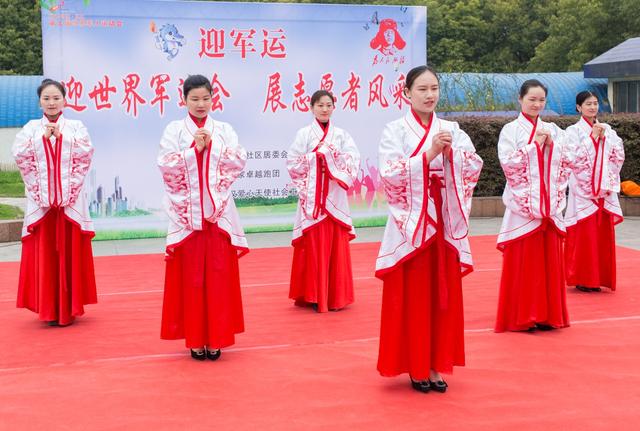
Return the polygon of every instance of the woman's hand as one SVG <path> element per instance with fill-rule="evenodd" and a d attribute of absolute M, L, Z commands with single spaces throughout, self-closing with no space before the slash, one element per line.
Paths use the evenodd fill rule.
<path fill-rule="evenodd" d="M 450 132 L 446 131 L 442 131 L 435 134 L 433 138 L 431 148 L 427 152 L 427 157 L 429 162 L 436 158 L 441 152 L 445 158 L 449 156 L 451 150 L 452 142 L 452 136 Z"/>
<path fill-rule="evenodd" d="M 48 139 L 53 135 L 57 140 L 60 136 L 59 124 L 50 122 L 45 125 L 45 129 L 44 136 L 47 140 Z"/>
<path fill-rule="evenodd" d="M 545 129 L 537 129 L 534 138 L 536 142 L 537 142 L 543 147 L 549 142 L 552 140 L 550 131 Z"/>
<path fill-rule="evenodd" d="M 603 123 L 601 123 L 597 122 L 593 124 L 591 135 L 594 139 L 599 139 L 599 138 L 604 136 L 605 128 L 605 127 Z"/>
<path fill-rule="evenodd" d="M 194 139 L 196 143 L 196 147 L 199 153 L 205 149 L 205 148 L 209 148 L 211 143 L 211 133 L 207 129 L 201 128 L 196 131 L 194 135 Z"/>

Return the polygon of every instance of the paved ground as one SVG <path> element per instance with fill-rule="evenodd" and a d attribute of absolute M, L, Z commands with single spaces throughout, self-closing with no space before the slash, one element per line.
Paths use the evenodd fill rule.
<path fill-rule="evenodd" d="M 123 255 L 157 253 L 163 253 L 164 247 L 164 237 L 151 239 L 104 241 L 93 241 L 94 256 Z M 616 234 L 618 245 L 640 250 L 640 217 L 630 217 L 617 227 Z M 247 236 L 250 248 L 264 248 L 286 246 L 290 245 L 291 237 L 291 232 L 248 234 Z M 471 235 L 497 235 L 502 218 L 473 218 L 470 225 Z M 0 261 L 19 261 L 21 248 L 19 241 L 11 243 L 0 243 Z M 377 242 L 381 240 L 384 228 L 358 228 L 356 242 Z"/>

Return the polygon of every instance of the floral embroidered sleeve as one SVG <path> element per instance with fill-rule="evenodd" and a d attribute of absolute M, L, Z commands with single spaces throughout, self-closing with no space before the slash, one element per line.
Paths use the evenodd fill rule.
<path fill-rule="evenodd" d="M 360 154 L 351 136 L 345 132 L 344 139 L 340 148 L 337 148 L 333 142 L 327 142 L 319 147 L 318 151 L 323 156 L 332 179 L 335 179 L 343 188 L 347 189 L 352 186 L 358 172 L 360 164 Z"/>
<path fill-rule="evenodd" d="M 315 183 L 317 156 L 316 152 L 308 151 L 305 136 L 302 130 L 297 133 L 294 142 L 287 152 L 287 169 L 298 194 L 299 200 L 299 205 L 306 218 L 312 217 L 315 201 Z"/>
<path fill-rule="evenodd" d="M 453 134 L 454 145 L 445 167 L 445 172 L 447 200 L 447 211 L 449 215 L 451 234 L 453 238 L 458 239 L 466 236 L 468 232 L 468 221 L 471 208 L 473 191 L 477 183 L 484 162 L 477 153 L 468 135 L 457 127 Z"/>
<path fill-rule="evenodd" d="M 43 181 L 46 186 L 48 174 L 46 162 L 42 163 L 39 159 L 39 155 L 34 142 L 33 137 L 25 126 L 17 135 L 12 147 L 12 154 L 21 173 L 25 187 L 26 194 L 40 207 L 45 207 L 49 206 L 47 197 L 43 198 L 47 191 L 42 191 Z M 39 143 L 41 146 L 41 137 Z"/>
<path fill-rule="evenodd" d="M 608 127 L 603 151 L 604 163 L 603 171 L 601 177 L 600 192 L 598 197 L 603 197 L 611 192 L 616 193 L 620 193 L 620 172 L 625 159 L 624 145 L 622 140 L 612 128 Z"/>
<path fill-rule="evenodd" d="M 199 172 L 195 148 L 180 149 L 178 142 L 178 131 L 170 124 L 165 130 L 161 139 L 160 150 L 157 161 L 164 183 L 168 204 L 169 216 L 180 225 L 189 229 L 198 229 L 201 223 L 202 213 L 200 201 Z"/>
<path fill-rule="evenodd" d="M 498 145 L 498 155 L 507 183 L 509 195 L 505 195 L 504 203 L 510 210 L 524 217 L 543 218 L 540 209 L 540 184 L 537 144 L 533 143 L 518 146 L 513 137 L 514 132 L 503 129 L 500 135 Z"/>
<path fill-rule="evenodd" d="M 424 172 L 429 166 L 424 152 L 412 157 L 404 153 L 402 146 L 402 136 L 398 136 L 398 132 L 394 131 L 391 125 L 387 125 L 383 132 L 379 148 L 379 170 L 390 211 L 395 223 L 401 232 L 412 234 L 415 229 L 415 219 L 408 227 L 410 214 L 413 206 L 417 206 L 417 211 L 421 212 L 426 196 Z"/>
<path fill-rule="evenodd" d="M 223 133 L 224 139 L 217 139 L 214 135 L 211 146 L 210 157 L 208 168 L 209 170 L 209 190 L 216 209 L 216 219 L 223 213 L 228 201 L 231 197 L 231 187 L 245 167 L 247 156 L 245 149 L 239 145 L 238 136 L 231 126 L 225 124 Z"/>
<path fill-rule="evenodd" d="M 64 204 L 70 206 L 74 205 L 77 200 L 90 167 L 94 150 L 87 130 L 85 126 L 81 124 L 75 131 L 71 139 L 71 159 L 69 177 L 69 186 L 68 203 Z"/>

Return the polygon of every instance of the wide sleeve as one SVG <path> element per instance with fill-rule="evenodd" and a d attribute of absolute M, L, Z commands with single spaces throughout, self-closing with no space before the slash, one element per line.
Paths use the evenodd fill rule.
<path fill-rule="evenodd" d="M 222 139 L 212 138 L 211 149 L 209 153 L 208 174 L 208 179 L 209 191 L 215 207 L 215 218 L 218 218 L 224 211 L 228 202 L 231 197 L 231 187 L 245 167 L 247 159 L 247 154 L 244 148 L 240 146 L 237 134 L 230 125 L 224 123 L 223 128 Z"/>
<path fill-rule="evenodd" d="M 418 220 L 410 216 L 413 210 L 417 210 L 418 215 L 425 216 L 428 197 L 426 186 L 427 182 L 425 177 L 428 173 L 429 166 L 425 152 L 419 154 L 412 157 L 406 154 L 403 148 L 403 139 L 402 132 L 389 123 L 383 131 L 379 147 L 379 170 L 388 204 L 391 216 L 399 229 L 405 235 L 413 235 L 418 224 Z"/>
<path fill-rule="evenodd" d="M 609 192 L 620 193 L 620 172 L 625 159 L 625 155 L 623 141 L 611 127 L 607 125 L 607 131 L 603 147 L 603 158 L 601 179 L 600 186 L 600 192 L 597 197 L 605 197 Z"/>
<path fill-rule="evenodd" d="M 351 187 L 358 173 L 360 165 L 360 154 L 353 139 L 348 133 L 344 132 L 344 138 L 340 147 L 336 146 L 333 142 L 326 142 L 318 148 L 318 152 L 322 155 L 331 178 L 337 181 L 345 190 Z"/>
<path fill-rule="evenodd" d="M 20 172 L 25 186 L 25 192 L 29 198 L 35 202 L 40 207 L 49 207 L 49 202 L 47 194 L 48 178 L 49 175 L 47 163 L 43 151 L 38 151 L 37 146 L 43 146 L 42 135 L 40 135 L 36 138 L 32 127 L 27 125 L 20 130 L 15 139 L 12 148 L 12 154 Z M 39 142 L 34 141 L 39 138 Z"/>
<path fill-rule="evenodd" d="M 168 213 L 170 218 L 180 225 L 192 230 L 201 228 L 202 211 L 200 197 L 199 172 L 197 157 L 195 148 L 180 149 L 178 137 L 180 131 L 171 123 L 165 130 L 161 139 L 159 152 L 157 160 L 165 188 Z"/>
<path fill-rule="evenodd" d="M 87 174 L 90 168 L 94 151 L 88 131 L 81 122 L 78 127 L 74 130 L 73 134 L 70 138 L 71 158 L 69 177 L 69 188 L 68 205 L 71 206 L 75 204 L 81 191 Z M 63 136 L 63 140 L 67 138 Z"/>
<path fill-rule="evenodd" d="M 449 222 L 450 233 L 454 239 L 460 239 L 468 235 L 469 216 L 471 209 L 473 191 L 477 183 L 484 162 L 477 153 L 469 136 L 457 126 L 453 134 L 453 146 L 445 167 L 445 176 L 447 200 L 447 210 Z"/>
<path fill-rule="evenodd" d="M 293 143 L 287 153 L 287 169 L 298 194 L 299 200 L 299 205 L 305 218 L 311 218 L 314 211 L 316 194 L 317 166 L 318 160 L 317 153 L 312 151 L 308 151 L 306 136 L 303 129 L 298 131 Z"/>
<path fill-rule="evenodd" d="M 505 205 L 513 212 L 525 217 L 543 218 L 540 208 L 540 167 L 539 150 L 535 143 L 520 145 L 516 142 L 515 131 L 510 128 L 506 127 L 500 133 L 498 145 L 498 155 L 507 183 L 509 194 L 504 200 Z"/>

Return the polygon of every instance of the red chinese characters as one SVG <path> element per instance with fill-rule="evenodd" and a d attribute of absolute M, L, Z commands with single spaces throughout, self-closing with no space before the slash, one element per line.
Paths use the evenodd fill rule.
<path fill-rule="evenodd" d="M 65 101 L 65 106 L 79 112 L 83 111 L 88 107 L 85 105 L 81 105 L 78 101 L 82 95 L 83 90 L 83 86 L 82 82 L 76 80 L 74 76 L 71 76 L 69 81 L 63 83 L 67 89 L 67 98 Z"/>
<path fill-rule="evenodd" d="M 164 102 L 170 100 L 169 96 L 166 92 L 166 88 L 165 84 L 170 81 L 170 76 L 166 74 L 159 74 L 153 76 L 150 81 L 150 87 L 154 90 L 155 96 L 150 102 L 150 106 L 154 106 L 155 104 L 159 104 L 159 109 L 161 117 L 164 115 Z"/>
<path fill-rule="evenodd" d="M 229 98 L 230 94 L 221 83 L 218 78 L 218 74 L 216 72 L 211 79 L 212 89 L 212 106 L 211 111 L 214 112 L 218 110 L 222 112 L 225 109 L 221 101 L 221 97 Z"/>
<path fill-rule="evenodd" d="M 204 28 L 200 28 L 201 37 L 200 42 L 200 48 L 199 57 L 207 56 L 213 58 L 224 58 L 225 36 L 224 30 L 219 30 L 212 28 L 206 31 Z"/>
<path fill-rule="evenodd" d="M 123 79 L 125 95 L 121 104 L 126 104 L 126 113 L 132 115 L 137 118 L 138 114 L 138 104 L 146 104 L 145 99 L 141 97 L 139 93 L 136 90 L 140 83 L 141 79 L 139 75 L 134 73 L 129 74 Z"/>
<path fill-rule="evenodd" d="M 92 91 L 88 95 L 95 103 L 96 110 L 111 109 L 112 105 L 110 102 L 110 93 L 116 93 L 116 89 L 115 86 L 109 86 L 109 78 L 106 74 L 104 77 L 104 82 L 100 81 L 94 86 Z"/>
<path fill-rule="evenodd" d="M 277 72 L 269 76 L 269 80 L 266 99 L 264 104 L 263 113 L 269 108 L 274 114 L 278 109 L 286 109 L 287 106 L 281 101 L 282 91 L 280 81 L 281 76 L 279 72 Z"/>
<path fill-rule="evenodd" d="M 386 98 L 383 93 L 383 82 L 384 78 L 382 74 L 378 74 L 369 83 L 369 97 L 368 101 L 367 106 L 371 106 L 373 103 L 378 102 L 382 108 L 386 108 L 389 106 L 388 102 Z"/>
<path fill-rule="evenodd" d="M 345 91 L 341 93 L 341 97 L 347 97 L 343 106 L 343 110 L 347 108 L 357 112 L 358 110 L 358 101 L 359 103 L 358 90 L 361 88 L 360 83 L 360 77 L 351 71 L 350 76 L 348 83 L 349 87 Z"/>
<path fill-rule="evenodd" d="M 403 110 L 403 104 L 410 105 L 410 101 L 406 97 L 404 93 L 405 83 L 405 75 L 401 73 L 396 82 L 391 89 L 392 96 L 394 97 L 393 104 L 397 106 L 399 110 Z"/>
<path fill-rule="evenodd" d="M 303 74 L 298 71 L 298 82 L 294 86 L 296 92 L 294 95 L 294 101 L 291 106 L 292 111 L 308 112 L 310 108 L 309 109 L 310 96 L 306 94 L 304 87 L 306 83 L 303 78 Z"/>
<path fill-rule="evenodd" d="M 246 59 L 251 53 L 257 53 L 254 43 L 254 37 L 258 32 L 255 28 L 241 29 L 234 28 L 226 34 L 224 29 L 219 29 L 213 28 L 207 29 L 200 27 L 200 46 L 199 57 L 220 58 L 225 57 L 226 36 L 231 37 L 231 43 L 233 47 L 230 51 L 239 53 L 241 59 Z M 262 29 L 262 48 L 260 54 L 261 58 L 285 59 L 287 55 L 286 48 L 283 41 L 286 40 L 285 31 L 281 28 L 277 29 Z"/>
<path fill-rule="evenodd" d="M 286 50 L 282 40 L 287 39 L 282 28 L 275 30 L 263 30 L 263 49 L 260 55 L 264 58 L 266 56 L 273 58 L 286 58 Z"/>
<path fill-rule="evenodd" d="M 244 30 L 237 29 L 233 29 L 230 33 L 230 37 L 234 39 L 233 44 L 234 48 L 235 47 L 234 51 L 239 51 L 241 54 L 241 58 L 246 58 L 248 52 L 256 52 L 252 41 L 253 37 L 256 32 L 254 29 Z"/>

